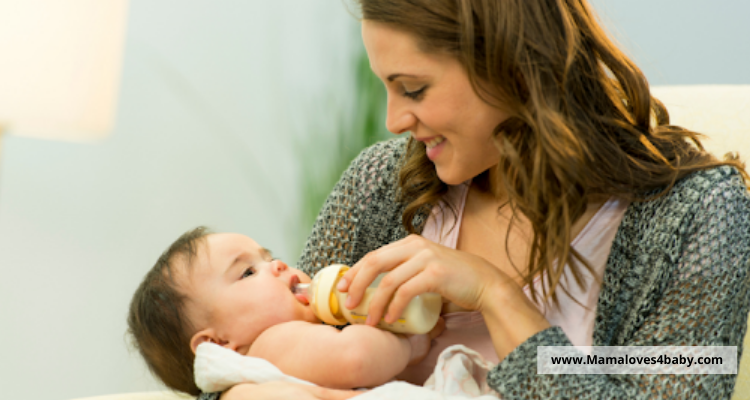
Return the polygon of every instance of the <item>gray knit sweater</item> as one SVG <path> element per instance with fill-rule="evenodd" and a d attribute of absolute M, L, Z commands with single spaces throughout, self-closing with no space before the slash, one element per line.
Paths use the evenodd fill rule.
<path fill-rule="evenodd" d="M 741 354 L 750 303 L 750 198 L 738 172 L 734 168 L 722 167 L 693 174 L 679 181 L 667 195 L 647 202 L 637 202 L 630 205 L 616 234 L 607 264 L 598 302 L 593 338 L 593 346 L 664 346 L 713 345 L 736 346 Z M 353 264 L 367 253 L 408 235 L 401 223 L 404 204 L 396 201 L 398 173 L 405 150 L 405 139 L 396 139 L 376 144 L 363 151 L 344 173 L 325 203 L 297 265 L 311 275 L 324 266 L 334 263 Z M 658 398 L 730 398 L 736 375 L 537 375 L 536 346 L 572 346 L 560 327 L 552 327 L 538 333 L 519 346 L 488 374 L 489 383 L 505 400 L 567 398 L 583 399 Z"/>

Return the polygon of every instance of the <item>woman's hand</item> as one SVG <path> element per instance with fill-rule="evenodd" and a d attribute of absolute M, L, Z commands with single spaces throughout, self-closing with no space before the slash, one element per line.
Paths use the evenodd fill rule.
<path fill-rule="evenodd" d="M 507 286 L 509 290 L 521 291 L 519 286 L 497 268 L 479 256 L 445 247 L 415 234 L 369 253 L 346 273 L 339 282 L 338 289 L 349 293 L 345 306 L 351 309 L 359 304 L 368 286 L 380 273 L 392 271 L 382 279 L 369 307 L 367 324 L 375 325 L 387 310 L 385 321 L 391 323 L 398 319 L 408 303 L 413 297 L 422 293 L 431 292 L 437 293 L 461 307 L 470 310 L 483 310 L 489 289 Z"/>
<path fill-rule="evenodd" d="M 351 398 L 366 392 L 329 389 L 317 386 L 277 381 L 260 384 L 255 384 L 247 383 L 235 385 L 221 395 L 220 400 L 284 400 L 289 399 L 312 400 L 343 400 Z"/>
<path fill-rule="evenodd" d="M 386 322 L 391 323 L 400 317 L 407 304 L 414 296 L 428 292 L 438 293 L 446 299 L 465 309 L 481 311 L 484 317 L 497 355 L 501 361 L 514 349 L 534 334 L 548 328 L 550 324 L 526 295 L 518 284 L 492 264 L 479 256 L 445 247 L 416 235 L 411 236 L 390 244 L 368 254 L 341 277 L 337 290 L 350 292 L 344 306 L 351 309 L 359 304 L 368 286 L 381 273 L 391 271 L 381 281 L 370 302 L 367 324 L 375 325 L 387 309 Z"/>

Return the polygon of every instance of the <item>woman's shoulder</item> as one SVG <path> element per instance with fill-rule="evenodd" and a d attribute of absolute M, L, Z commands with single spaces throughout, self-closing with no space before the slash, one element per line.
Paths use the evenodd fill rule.
<path fill-rule="evenodd" d="M 720 166 L 713 168 L 697 171 L 684 177 L 675 184 L 673 191 L 678 194 L 685 192 L 692 192 L 699 196 L 719 192 L 733 193 L 738 195 L 747 196 L 747 187 L 739 170 L 734 167 L 728 166 Z"/>
<path fill-rule="evenodd" d="M 680 237 L 699 226 L 727 225 L 720 222 L 730 216 L 750 229 L 750 198 L 747 187 L 740 172 L 734 167 L 722 166 L 694 172 L 677 181 L 672 188 L 661 196 L 655 196 L 663 190 L 657 189 L 648 194 L 652 196 L 644 201 L 638 201 L 631 204 L 622 221 L 621 228 L 631 240 L 642 243 L 649 241 Z"/>
<path fill-rule="evenodd" d="M 398 167 L 406 152 L 407 137 L 398 137 L 392 139 L 379 142 L 372 145 L 362 150 L 352 163 L 352 165 L 374 171 L 380 170 L 384 168 L 393 169 Z"/>
<path fill-rule="evenodd" d="M 663 189 L 656 189 L 646 195 L 649 200 L 633 204 L 646 207 L 671 208 L 683 210 L 687 205 L 703 203 L 709 200 L 714 201 L 721 201 L 729 199 L 750 199 L 747 186 L 740 172 L 736 168 L 729 166 L 721 166 L 698 171 L 688 174 L 676 182 L 671 189 L 662 196 L 657 196 Z"/>
<path fill-rule="evenodd" d="M 343 173 L 338 183 L 332 192 L 331 196 L 342 196 L 348 199 L 347 204 L 356 204 L 363 210 L 368 210 L 375 212 L 383 207 L 391 207 L 396 200 L 398 189 L 398 176 L 406 150 L 407 138 L 396 138 L 376 143 L 362 150 Z"/>
<path fill-rule="evenodd" d="M 368 252 L 400 238 L 406 236 L 400 224 L 401 206 L 397 201 L 398 181 L 398 170 L 406 148 L 407 138 L 398 138 L 374 144 L 361 151 L 359 155 L 352 161 L 330 193 L 317 218 L 299 261 L 297 265 L 310 274 L 326 265 L 333 263 L 353 264 Z"/>
<path fill-rule="evenodd" d="M 342 181 L 349 182 L 357 187 L 357 191 L 368 196 L 383 189 L 394 190 L 397 184 L 398 176 L 406 150 L 407 138 L 397 138 L 373 144 L 360 152 L 342 176 Z"/>

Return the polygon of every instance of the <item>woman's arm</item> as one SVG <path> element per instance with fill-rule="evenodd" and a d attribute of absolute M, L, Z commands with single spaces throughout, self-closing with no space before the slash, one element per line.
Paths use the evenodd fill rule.
<path fill-rule="evenodd" d="M 323 205 L 305 245 L 297 266 L 311 276 L 321 268 L 335 263 L 352 265 L 368 252 L 407 235 L 400 222 L 402 209 L 396 202 L 398 171 L 407 140 L 403 138 L 378 143 L 363 150 L 342 175 Z"/>
<path fill-rule="evenodd" d="M 329 388 L 348 389 L 360 387 L 373 387 L 387 382 L 404 369 L 412 357 L 411 347 L 408 339 L 370 326 L 355 325 L 339 330 L 331 326 L 300 321 L 294 321 L 273 326 L 262 333 L 252 345 L 247 355 L 266 359 L 286 374 Z"/>
<path fill-rule="evenodd" d="M 701 173 L 677 186 L 667 197 L 652 202 L 664 206 L 648 208 L 632 222 L 633 228 L 627 241 L 628 251 L 613 247 L 613 252 L 624 253 L 620 264 L 610 262 L 600 295 L 611 299 L 600 299 L 594 341 L 597 345 L 626 346 L 670 346 L 713 345 L 737 346 L 740 351 L 745 330 L 750 298 L 750 199 L 736 172 L 732 177 L 726 170 Z M 343 277 L 339 290 L 350 290 L 350 299 L 344 305 L 351 308 L 357 305 L 366 287 L 379 273 L 392 270 L 382 281 L 369 310 L 374 322 L 387 311 L 386 322 L 396 319 L 409 299 L 422 292 L 436 292 L 464 308 L 482 311 L 501 362 L 490 374 L 487 382 L 506 399 L 582 398 L 711 398 L 730 395 L 735 375 L 537 375 L 537 346 L 572 346 L 571 342 L 559 327 L 550 327 L 518 292 L 520 288 L 506 276 L 480 258 L 433 244 L 414 236 L 370 253 Z M 697 182 L 710 182 L 701 189 Z"/>
<path fill-rule="evenodd" d="M 627 249 L 612 249 L 620 254 L 610 266 L 619 269 L 605 275 L 597 315 L 594 344 L 616 346 L 737 346 L 739 361 L 746 327 L 750 297 L 750 199 L 737 174 L 727 174 L 725 169 L 696 174 L 690 181 L 711 183 L 706 190 L 679 188 L 665 200 L 671 208 L 683 210 L 683 214 L 675 219 L 676 213 L 664 212 L 665 208 L 644 206 L 625 233 L 634 238 Z M 588 399 L 599 398 L 669 398 L 686 399 L 729 398 L 737 375 L 536 375 L 536 346 L 571 346 L 570 342 L 560 328 L 551 328 L 535 335 L 516 349 L 489 374 L 488 381 L 506 399 L 541 399 L 555 397 Z M 518 389 L 533 386 L 533 393 Z"/>
<path fill-rule="evenodd" d="M 382 272 L 391 271 L 381 281 L 375 295 L 371 298 L 367 324 L 373 325 L 382 318 L 391 323 L 397 319 L 411 299 L 417 295 L 428 292 L 437 293 L 464 309 L 482 311 L 496 351 L 500 360 L 528 338 L 550 326 L 548 322 L 528 298 L 516 282 L 486 260 L 476 255 L 442 246 L 417 235 L 411 235 L 404 239 L 381 248 L 368 254 L 342 277 L 338 289 L 349 292 L 345 306 L 352 309 L 358 305 L 368 285 Z"/>

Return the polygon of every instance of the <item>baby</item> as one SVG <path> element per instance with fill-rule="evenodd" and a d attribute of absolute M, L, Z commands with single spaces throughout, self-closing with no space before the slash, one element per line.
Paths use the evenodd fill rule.
<path fill-rule="evenodd" d="M 289 267 L 249 237 L 231 233 L 210 234 L 205 228 L 199 227 L 182 235 L 164 252 L 138 288 L 131 302 L 128 319 L 129 331 L 152 372 L 171 388 L 194 395 L 201 393 L 194 382 L 193 371 L 194 353 L 200 343 L 213 342 L 244 355 L 267 359 L 286 374 L 329 388 L 373 387 L 388 382 L 411 363 L 415 363 L 427 354 L 429 340 L 422 335 L 410 339 L 365 325 L 352 325 L 341 330 L 320 323 L 303 297 L 292 292 L 292 287 L 299 282 L 310 282 L 310 278 L 302 271 Z"/>

